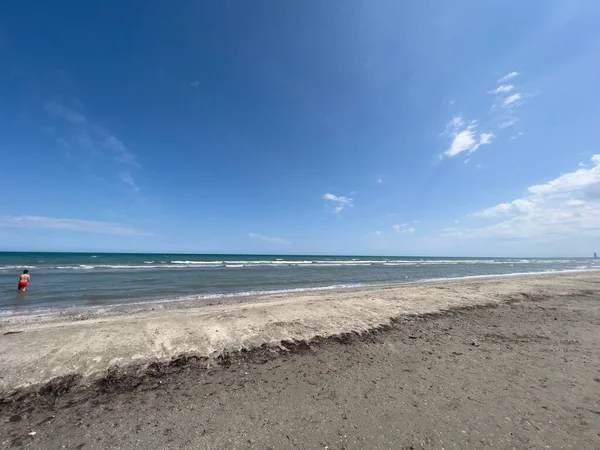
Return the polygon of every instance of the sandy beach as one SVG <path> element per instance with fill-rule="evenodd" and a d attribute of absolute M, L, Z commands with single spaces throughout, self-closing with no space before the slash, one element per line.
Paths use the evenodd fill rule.
<path fill-rule="evenodd" d="M 3 447 L 52 448 L 427 448 L 600 448 L 600 273 L 589 272 L 422 283 L 392 287 L 255 298 L 240 302 L 198 307 L 192 304 L 153 305 L 148 308 L 36 316 L 16 315 L 2 318 L 0 356 L 2 402 L 0 412 L 0 443 Z"/>

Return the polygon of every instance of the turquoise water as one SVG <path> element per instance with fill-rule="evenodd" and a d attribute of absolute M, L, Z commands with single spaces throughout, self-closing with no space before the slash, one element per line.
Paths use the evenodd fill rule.
<path fill-rule="evenodd" d="M 58 307 L 112 305 L 125 303 L 170 300 L 197 300 L 201 302 L 227 295 L 241 295 L 269 291 L 295 291 L 412 282 L 420 280 L 485 275 L 504 275 L 553 271 L 600 269 L 600 260 L 577 258 L 530 259 L 512 258 L 444 258 L 261 255 L 119 254 L 47 253 L 0 253 L 0 311 L 8 313 L 17 307 L 34 309 Z M 32 280 L 26 296 L 21 299 L 16 297 L 16 278 L 24 268 L 30 269 Z"/>

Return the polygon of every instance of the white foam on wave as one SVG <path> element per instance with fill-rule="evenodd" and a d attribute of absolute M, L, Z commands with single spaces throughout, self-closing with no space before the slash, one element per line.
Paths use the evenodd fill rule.
<path fill-rule="evenodd" d="M 503 278 L 533 275 L 540 275 L 562 273 L 576 273 L 593 271 L 597 271 L 597 269 L 587 269 L 578 268 L 574 269 L 552 269 L 536 271 L 522 272 L 515 272 L 500 274 L 491 274 L 471 275 L 451 277 L 428 278 L 411 281 L 410 284 L 417 283 L 442 282 L 446 281 L 475 279 L 498 278 Z"/>
<path fill-rule="evenodd" d="M 149 302 L 139 302 L 139 304 L 154 303 L 191 301 L 243 297 L 269 295 L 276 295 L 296 293 L 336 290 L 349 289 L 371 286 L 386 286 L 390 284 L 377 284 L 354 283 L 350 284 L 338 284 L 325 286 L 309 287 L 295 288 L 272 290 L 262 290 L 246 291 L 230 293 L 211 293 L 191 295 L 172 298 L 157 299 Z"/>
<path fill-rule="evenodd" d="M 33 269 L 37 267 L 33 265 L 18 265 L 20 266 L 14 265 L 8 265 L 4 266 L 0 266 L 0 270 L 6 270 L 25 269 Z"/>
<path fill-rule="evenodd" d="M 184 261 L 175 260 L 171 261 L 172 264 L 189 265 L 217 265 L 224 264 L 224 261 Z"/>
<path fill-rule="evenodd" d="M 253 260 L 238 260 L 208 261 L 188 260 L 156 261 L 147 260 L 141 263 L 101 264 L 66 264 L 55 266 L 48 265 L 30 266 L 22 266 L 12 265 L 0 266 L 0 271 L 12 270 L 25 268 L 43 270 L 88 270 L 92 269 L 107 270 L 167 269 L 194 268 L 199 269 L 224 267 L 231 268 L 246 268 L 265 267 L 273 268 L 282 267 L 317 267 L 322 268 L 364 266 L 387 267 L 400 266 L 449 266 L 472 265 L 506 265 L 512 267 L 523 265 L 549 265 L 580 264 L 575 268 L 588 268 L 584 264 L 598 264 L 584 259 L 465 259 L 362 259 L 354 259 L 350 260 L 340 259 L 319 259 L 311 260 L 288 260 L 284 259 L 268 260 L 257 259 Z"/>

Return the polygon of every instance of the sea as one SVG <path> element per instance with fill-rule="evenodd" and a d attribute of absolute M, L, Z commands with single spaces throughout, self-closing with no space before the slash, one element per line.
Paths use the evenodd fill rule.
<path fill-rule="evenodd" d="M 57 308 L 110 306 L 137 303 L 177 301 L 197 301 L 201 303 L 225 297 L 245 296 L 266 293 L 281 293 L 391 285 L 420 281 L 485 276 L 510 276 L 515 274 L 595 270 L 600 269 L 600 260 L 585 258 L 481 258 L 356 256 L 278 255 L 244 255 L 77 253 L 58 253 L 0 252 L 0 314 Z M 26 268 L 31 274 L 31 282 L 25 296 L 16 295 L 17 276 Z"/>

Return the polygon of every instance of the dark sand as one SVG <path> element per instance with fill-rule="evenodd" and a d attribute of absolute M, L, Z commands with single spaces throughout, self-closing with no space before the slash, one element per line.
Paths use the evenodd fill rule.
<path fill-rule="evenodd" d="M 170 364 L 156 364 L 141 372 L 116 373 L 88 388 L 76 387 L 70 390 L 64 380 L 35 394 L 20 394 L 0 403 L 0 444 L 3 448 L 20 447 L 40 449 L 171 448 L 217 449 L 247 448 L 264 449 L 463 449 L 467 448 L 530 449 L 600 449 L 600 295 L 593 290 L 583 294 L 530 298 L 494 306 L 467 308 L 435 315 L 402 317 L 372 332 L 286 345 L 289 350 L 276 352 L 267 348 L 225 356 L 214 362 L 199 358 L 180 359 Z"/>

